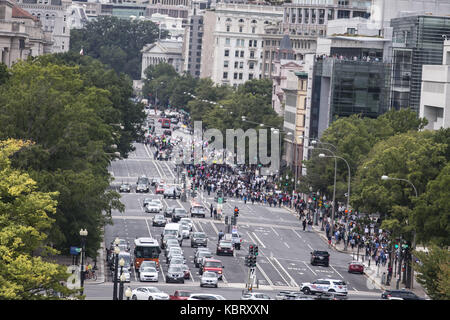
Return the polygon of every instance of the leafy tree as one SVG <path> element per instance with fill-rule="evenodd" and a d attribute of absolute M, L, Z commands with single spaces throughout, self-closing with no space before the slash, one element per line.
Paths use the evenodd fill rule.
<path fill-rule="evenodd" d="M 9 78 L 9 74 L 7 66 L 3 63 L 0 63 L 0 85 L 4 84 Z"/>
<path fill-rule="evenodd" d="M 414 223 L 417 234 L 417 240 L 423 243 L 434 243 L 442 247 L 450 246 L 450 240 L 449 236 L 450 232 L 450 213 L 448 209 L 448 202 L 450 198 L 450 163 L 447 162 L 447 164 L 435 179 L 429 182 L 424 193 L 420 195 L 413 212 Z"/>
<path fill-rule="evenodd" d="M 118 202 L 119 194 L 108 190 L 110 176 L 107 170 L 111 157 L 107 152 L 114 140 L 112 127 L 102 119 L 115 111 L 109 98 L 109 91 L 92 86 L 87 86 L 77 67 L 44 63 L 38 60 L 16 63 L 11 70 L 11 78 L 6 84 L 0 87 L 0 140 L 10 137 L 33 140 L 34 144 L 14 154 L 13 166 L 28 171 L 31 177 L 38 182 L 43 192 L 59 192 L 57 211 L 55 215 L 55 222 L 49 232 L 50 239 L 58 250 L 67 250 L 70 245 L 79 243 L 78 231 L 82 228 L 87 228 L 89 232 L 87 243 L 88 255 L 95 256 L 100 244 L 102 226 L 108 222 L 108 216 L 103 216 L 102 211 L 108 212 L 111 206 L 123 210 L 123 206 Z"/>
<path fill-rule="evenodd" d="M 30 145 L 30 143 L 17 140 L 10 139 L 0 142 L 0 299 L 25 300 L 58 299 L 57 293 L 67 296 L 71 294 L 77 294 L 77 290 L 69 290 L 63 283 L 68 277 L 65 267 L 46 261 L 41 256 L 58 253 L 48 245 L 47 233 L 55 220 L 51 217 L 55 215 L 57 193 L 49 193 L 38 191 L 38 185 L 27 173 L 14 169 L 11 165 L 10 157 L 21 149 Z M 40 256 L 36 256 L 34 252 L 39 252 Z"/>
<path fill-rule="evenodd" d="M 448 300 L 450 296 L 450 288 L 448 282 L 448 268 L 450 264 L 450 254 L 447 248 L 441 248 L 437 246 L 430 246 L 428 253 L 415 251 L 414 255 L 419 259 L 420 263 L 415 263 L 414 268 L 419 273 L 417 276 L 417 280 L 426 290 L 428 295 L 434 300 Z"/>
<path fill-rule="evenodd" d="M 146 44 L 152 43 L 158 38 L 160 31 L 157 25 L 150 21 L 146 21 L 122 19 L 112 16 L 100 16 L 96 19 L 88 22 L 84 28 L 71 30 L 70 50 L 78 54 L 83 47 L 84 54 L 98 59 L 103 63 L 110 65 L 117 73 L 126 73 L 133 79 L 141 79 L 141 67 L 142 55 L 141 51 Z M 161 38 L 167 37 L 167 30 L 161 30 Z"/>

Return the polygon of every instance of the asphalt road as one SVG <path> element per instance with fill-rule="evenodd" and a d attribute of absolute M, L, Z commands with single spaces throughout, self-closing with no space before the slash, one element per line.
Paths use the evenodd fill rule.
<path fill-rule="evenodd" d="M 238 228 L 244 239 L 241 250 L 235 250 L 234 256 L 224 256 L 216 257 L 215 252 L 219 230 L 225 231 L 225 223 L 212 219 L 209 214 L 210 202 L 215 205 L 212 192 L 211 195 L 201 194 L 196 198 L 208 208 L 208 215 L 204 218 L 191 218 L 194 222 L 193 231 L 204 231 L 208 237 L 208 246 L 215 257 L 222 261 L 224 266 L 224 275 L 218 289 L 200 288 L 198 270 L 193 263 L 194 249 L 190 247 L 190 240 L 184 240 L 182 246 L 186 260 L 191 272 L 191 279 L 185 281 L 185 284 L 165 284 L 165 273 L 168 268 L 161 253 L 161 266 L 158 283 L 141 283 L 133 268 L 131 272 L 131 283 L 127 284 L 133 288 L 140 286 L 156 286 L 169 294 L 180 287 L 197 292 L 207 292 L 220 294 L 229 299 L 239 299 L 247 277 L 248 268 L 244 264 L 244 258 L 248 251 L 248 245 L 252 243 L 259 245 L 256 274 L 259 285 L 258 291 L 264 291 L 273 296 L 280 290 L 298 290 L 302 283 L 324 278 L 346 280 L 350 299 L 379 299 L 381 291 L 373 287 L 364 275 L 348 274 L 348 263 L 352 260 L 351 255 L 334 251 L 314 232 L 304 232 L 299 220 L 283 208 L 277 208 L 230 199 L 223 206 L 224 214 L 232 214 L 235 205 L 241 210 L 238 220 Z M 122 201 L 126 208 L 124 213 L 112 211 L 113 224 L 105 227 L 105 246 L 109 246 L 116 237 L 127 239 L 133 249 L 134 239 L 138 237 L 153 237 L 159 240 L 163 227 L 152 227 L 151 220 L 153 213 L 145 213 L 142 205 L 144 198 L 160 198 L 165 206 L 182 206 L 189 212 L 190 202 L 170 199 L 163 199 L 163 195 L 155 195 L 153 187 L 149 193 L 135 193 L 135 188 L 128 194 L 122 194 Z M 150 178 L 161 177 L 172 184 L 177 178 L 174 162 L 153 160 L 154 149 L 136 142 L 136 150 L 126 159 L 116 161 L 111 164 L 110 171 L 115 179 L 114 185 L 129 181 L 134 187 L 139 176 L 144 175 Z M 102 284 L 86 284 L 87 299 L 112 299 L 112 276 L 105 264 L 106 282 Z M 330 267 L 314 266 L 310 265 L 310 252 L 314 250 L 326 250 L 330 252 Z"/>

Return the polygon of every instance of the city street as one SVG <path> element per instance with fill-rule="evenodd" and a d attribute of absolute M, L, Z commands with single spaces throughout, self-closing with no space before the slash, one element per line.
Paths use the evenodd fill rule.
<path fill-rule="evenodd" d="M 183 284 L 165 284 L 165 275 L 167 268 L 163 252 L 160 257 L 161 265 L 158 283 L 141 283 L 133 268 L 131 272 L 131 283 L 124 285 L 133 288 L 140 286 L 156 286 L 165 292 L 170 294 L 181 288 L 198 292 L 207 292 L 220 294 L 229 299 L 239 299 L 246 282 L 248 271 L 243 259 L 248 252 L 248 245 L 253 243 L 259 245 L 259 254 L 257 261 L 256 278 L 259 285 L 255 290 L 264 291 L 274 297 L 279 290 L 299 290 L 302 282 L 310 282 L 323 278 L 346 280 L 350 299 L 378 299 L 382 291 L 372 288 L 364 275 L 348 273 L 348 264 L 352 259 L 350 254 L 342 253 L 329 249 L 327 244 L 314 232 L 304 232 L 298 219 L 284 208 L 273 207 L 230 199 L 223 206 L 224 214 L 231 215 L 236 205 L 240 210 L 237 227 L 243 238 L 242 250 L 235 250 L 234 256 L 224 256 L 216 257 L 215 253 L 219 230 L 226 231 L 224 221 L 214 220 L 210 215 L 209 209 L 212 202 L 215 207 L 213 193 L 208 196 L 206 192 L 198 195 L 197 200 L 207 208 L 206 218 L 192 218 L 194 223 L 193 231 L 204 231 L 208 237 L 208 247 L 216 258 L 222 261 L 224 266 L 223 277 L 218 289 L 199 288 L 200 275 L 193 262 L 194 249 L 190 247 L 190 239 L 184 239 L 182 247 L 192 277 Z M 163 195 L 156 195 L 152 186 L 149 193 L 136 193 L 135 187 L 138 176 L 145 175 L 150 178 L 158 177 L 164 179 L 166 183 L 174 183 L 177 177 L 174 163 L 170 161 L 158 161 L 153 159 L 154 150 L 144 144 L 135 143 L 136 150 L 126 159 L 114 161 L 109 169 L 115 179 L 113 186 L 118 187 L 123 182 L 129 182 L 132 186 L 132 193 L 122 193 L 122 200 L 126 208 L 124 214 L 113 210 L 112 215 L 114 224 L 105 227 L 105 247 L 109 247 L 111 242 L 117 237 L 128 240 L 133 253 L 134 239 L 141 237 L 153 237 L 159 241 L 163 228 L 152 226 L 151 220 L 155 213 L 145 213 L 143 206 L 143 198 L 159 198 L 165 206 L 184 207 L 189 213 L 190 199 L 184 203 L 178 199 L 163 199 Z M 86 284 L 87 299 L 110 299 L 112 295 L 112 275 L 104 260 L 105 284 Z M 314 250 L 326 250 L 330 252 L 330 267 L 310 265 L 310 252 Z"/>

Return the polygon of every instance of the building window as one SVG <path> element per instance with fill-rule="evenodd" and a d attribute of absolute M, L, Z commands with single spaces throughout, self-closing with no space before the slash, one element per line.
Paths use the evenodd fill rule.
<path fill-rule="evenodd" d="M 242 69 L 243 69 L 243 64 L 242 60 L 239 64 L 239 68 Z"/>
<path fill-rule="evenodd" d="M 238 23 L 239 22 L 240 23 L 244 23 L 244 20 L 243 19 L 239 19 Z"/>
<path fill-rule="evenodd" d="M 237 49 L 235 52 L 235 57 L 239 57 L 239 52 Z"/>
<path fill-rule="evenodd" d="M 234 73 L 234 79 L 236 80 L 238 76 L 238 73 Z"/>
<path fill-rule="evenodd" d="M 243 73 L 239 73 L 239 79 L 242 80 L 243 78 Z"/>
<path fill-rule="evenodd" d="M 255 33 L 256 32 L 256 28 L 254 27 L 252 27 L 252 33 Z"/>
<path fill-rule="evenodd" d="M 230 32 L 230 25 L 227 25 L 226 27 L 226 31 L 229 32 Z"/>
<path fill-rule="evenodd" d="M 243 27 L 241 26 L 239 26 L 239 32 L 243 32 Z"/>
<path fill-rule="evenodd" d="M 249 74 L 249 75 L 248 79 L 251 80 L 252 80 L 254 76 L 252 75 L 254 74 Z"/>
<path fill-rule="evenodd" d="M 254 62 L 250 62 L 249 65 L 249 69 L 252 70 L 254 69 Z"/>
<path fill-rule="evenodd" d="M 237 61 L 235 61 L 234 66 L 235 69 L 239 68 L 238 67 L 239 62 Z"/>
<path fill-rule="evenodd" d="M 223 79 L 227 79 L 228 77 L 228 72 L 223 72 Z"/>
<path fill-rule="evenodd" d="M 250 58 L 255 58 L 255 51 L 250 51 Z"/>
<path fill-rule="evenodd" d="M 229 51 L 230 50 L 226 49 L 224 55 L 226 57 L 230 56 L 229 55 Z"/>
<path fill-rule="evenodd" d="M 243 58 L 244 56 L 244 51 L 240 51 L 240 57 Z"/>
<path fill-rule="evenodd" d="M 226 60 L 224 62 L 224 68 L 228 68 L 229 64 L 229 62 L 230 61 Z"/>
<path fill-rule="evenodd" d="M 230 45 L 230 38 L 226 38 L 225 41 L 225 45 Z"/>

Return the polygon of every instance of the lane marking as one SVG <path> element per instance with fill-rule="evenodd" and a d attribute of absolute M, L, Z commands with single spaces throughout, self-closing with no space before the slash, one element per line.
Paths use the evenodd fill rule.
<path fill-rule="evenodd" d="M 286 248 L 291 248 L 289 246 L 285 241 L 284 244 L 288 247 Z"/>
<path fill-rule="evenodd" d="M 272 230 L 278 237 L 279 235 L 275 230 L 273 227 L 271 227 Z"/>
<path fill-rule="evenodd" d="M 313 271 L 309 266 L 308 264 L 307 266 L 307 263 L 303 261 L 303 263 L 304 263 L 307 268 L 308 266 L 308 270 L 309 268 L 311 272 L 316 276 L 317 276 L 316 272 Z"/>
<path fill-rule="evenodd" d="M 332 268 L 343 280 L 344 278 L 334 267 L 330 265 L 331 269 Z"/>
<path fill-rule="evenodd" d="M 310 249 L 314 251 L 314 250 L 311 246 L 310 244 L 307 244 Z"/>
<path fill-rule="evenodd" d="M 252 233 L 256 239 L 263 247 L 265 250 L 266 247 L 263 243 L 256 235 L 253 231 Z"/>
<path fill-rule="evenodd" d="M 274 257 L 272 258 L 280 267 L 288 276 L 291 280 L 291 286 L 298 287 L 299 287 L 298 285 L 292 277 L 284 268 L 278 260 Z"/>
<path fill-rule="evenodd" d="M 148 230 L 150 237 L 151 238 L 152 238 L 151 231 L 150 232 L 150 227 L 149 227 L 147 219 L 145 219 L 145 220 Z"/>
<path fill-rule="evenodd" d="M 293 232 L 301 239 L 302 239 L 301 235 L 296 232 L 296 231 L 292 229 Z"/>
<path fill-rule="evenodd" d="M 218 234 L 218 230 L 215 225 L 212 221 L 209 221 L 213 228 L 216 234 Z"/>

